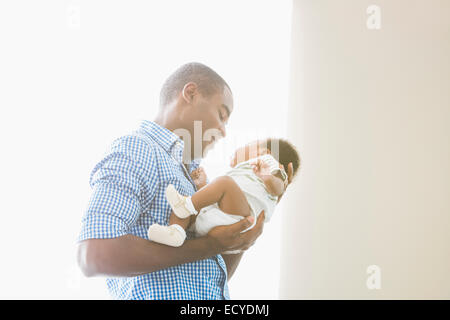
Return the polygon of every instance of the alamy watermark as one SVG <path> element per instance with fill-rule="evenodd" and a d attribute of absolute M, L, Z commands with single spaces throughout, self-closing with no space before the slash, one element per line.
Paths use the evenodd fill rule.
<path fill-rule="evenodd" d="M 366 21 L 366 25 L 369 30 L 377 30 L 381 29 L 381 10 L 379 6 L 375 5 L 371 5 L 367 7 L 366 12 L 369 16 L 368 16 Z"/>
<path fill-rule="evenodd" d="M 219 129 L 213 128 L 208 129 L 203 132 L 202 121 L 194 121 L 193 133 L 184 128 L 179 128 L 172 131 L 183 140 L 184 147 L 183 154 L 183 162 L 189 163 L 194 159 L 202 159 L 210 150 L 216 146 L 217 141 L 223 138 L 223 134 Z M 232 152 L 236 157 L 238 163 L 250 158 L 254 158 L 258 156 L 258 152 L 263 148 L 270 149 L 270 153 L 277 159 L 279 159 L 279 144 L 277 139 L 272 140 L 270 146 L 267 145 L 267 139 L 275 137 L 273 135 L 269 135 L 255 138 L 253 134 L 253 139 L 249 138 L 246 142 L 240 143 L 235 142 L 230 146 L 233 148 Z M 227 157 L 224 154 L 226 150 L 219 150 L 221 160 Z M 241 148 L 247 145 L 247 149 Z M 257 141 L 259 143 L 250 143 Z M 240 138 L 246 138 L 241 136 Z"/>
<path fill-rule="evenodd" d="M 369 290 L 372 290 L 377 289 L 377 290 L 381 289 L 381 269 L 379 266 L 375 265 L 372 265 L 368 266 L 366 271 L 369 276 L 366 281 L 366 285 Z"/>
<path fill-rule="evenodd" d="M 71 4 L 66 7 L 66 19 L 67 27 L 71 30 L 79 30 L 81 26 L 81 22 L 80 7 L 79 5 Z"/>

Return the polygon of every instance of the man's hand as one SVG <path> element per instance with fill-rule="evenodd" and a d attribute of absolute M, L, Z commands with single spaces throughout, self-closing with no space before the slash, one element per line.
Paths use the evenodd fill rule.
<path fill-rule="evenodd" d="M 252 225 L 254 217 L 250 216 L 234 224 L 222 226 L 218 226 L 210 230 L 207 236 L 212 246 L 220 252 L 235 250 L 246 250 L 253 245 L 257 238 L 261 235 L 263 228 L 263 224 L 265 217 L 264 211 L 262 211 L 257 220 L 255 226 L 251 229 L 243 233 L 242 232 Z"/>

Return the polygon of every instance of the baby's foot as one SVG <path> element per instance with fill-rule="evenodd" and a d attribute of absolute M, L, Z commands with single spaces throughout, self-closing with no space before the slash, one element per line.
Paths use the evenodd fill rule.
<path fill-rule="evenodd" d="M 170 205 L 176 216 L 182 219 L 189 217 L 191 215 L 195 215 L 198 213 L 195 209 L 192 203 L 191 198 L 179 194 L 173 185 L 169 184 L 166 189 L 166 197 Z"/>
<path fill-rule="evenodd" d="M 154 224 L 149 227 L 148 233 L 148 238 L 152 241 L 170 246 L 177 247 L 181 246 L 186 238 L 186 233 L 184 229 L 179 225 L 175 224 L 168 226 L 162 226 L 158 224 Z"/>

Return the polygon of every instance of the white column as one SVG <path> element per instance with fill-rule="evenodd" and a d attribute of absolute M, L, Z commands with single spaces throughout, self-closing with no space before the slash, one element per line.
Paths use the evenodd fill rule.
<path fill-rule="evenodd" d="M 280 299 L 295 299 L 450 299 L 450 1 L 379 0 L 375 1 L 329 0 L 294 0 L 291 57 L 291 87 L 288 135 L 299 148 L 303 161 L 301 173 L 284 198 Z M 367 268 L 373 264 L 380 269 L 380 289 L 369 289 Z"/>

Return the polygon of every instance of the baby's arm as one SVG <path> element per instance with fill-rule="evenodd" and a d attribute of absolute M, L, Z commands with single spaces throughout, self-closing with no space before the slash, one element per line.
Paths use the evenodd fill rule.
<path fill-rule="evenodd" d="M 265 185 L 267 190 L 271 195 L 276 196 L 281 196 L 284 192 L 286 188 L 286 184 L 284 180 L 283 181 L 283 176 L 281 172 L 281 167 L 276 173 L 272 174 L 270 165 L 265 161 L 260 160 L 262 159 L 258 159 L 252 163 L 254 170 L 255 174 L 262 179 Z"/>
<path fill-rule="evenodd" d="M 281 173 L 277 173 L 277 175 L 263 175 L 259 177 L 263 180 L 263 181 L 269 193 L 274 196 L 279 196 L 284 193 L 285 189 L 285 185 L 281 177 Z"/>

